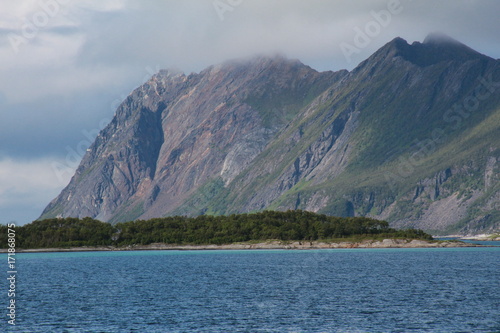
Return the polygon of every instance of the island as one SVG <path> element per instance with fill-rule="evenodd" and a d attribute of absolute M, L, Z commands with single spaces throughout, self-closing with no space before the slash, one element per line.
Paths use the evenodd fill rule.
<path fill-rule="evenodd" d="M 214 216 L 210 215 L 203 215 L 196 217 L 176 216 L 124 222 L 113 224 L 90 218 L 56 218 L 37 221 L 15 228 L 16 240 L 16 252 L 59 251 L 96 251 L 141 250 L 254 249 L 316 249 L 341 248 L 459 247 L 477 245 L 455 241 L 436 241 L 428 234 L 421 230 L 413 229 L 397 230 L 390 227 L 388 222 L 364 217 L 338 217 L 298 210 L 283 211 L 266 211 L 255 213 Z M 0 226 L 0 236 L 6 238 L 8 233 L 8 226 Z M 6 252 L 8 247 L 7 239 L 2 240 L 2 252 Z"/>

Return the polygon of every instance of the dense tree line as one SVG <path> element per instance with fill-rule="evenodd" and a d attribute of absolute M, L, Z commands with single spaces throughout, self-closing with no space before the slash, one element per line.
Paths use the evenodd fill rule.
<path fill-rule="evenodd" d="M 213 216 L 205 215 L 192 218 L 178 216 L 126 222 L 113 225 L 89 218 L 80 219 L 74 218 L 52 219 L 36 221 L 26 225 L 16 227 L 16 247 L 21 248 L 34 248 L 111 245 L 122 246 L 138 244 L 143 245 L 154 243 L 181 244 L 227 244 L 236 242 L 273 240 L 290 241 L 310 241 L 361 236 L 366 237 L 382 237 L 428 239 L 433 238 L 419 229 L 397 230 L 390 228 L 388 222 L 362 217 L 353 217 L 345 218 L 329 216 L 297 210 L 284 212 L 270 211 L 248 214 L 238 214 L 227 216 Z M 7 237 L 7 226 L 0 226 L 0 233 L 3 239 Z M 6 247 L 7 242 L 2 242 L 2 247 Z"/>

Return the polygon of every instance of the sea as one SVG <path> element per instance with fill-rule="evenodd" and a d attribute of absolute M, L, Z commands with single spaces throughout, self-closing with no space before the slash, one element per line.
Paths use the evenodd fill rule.
<path fill-rule="evenodd" d="M 16 255 L 15 308 L 15 325 L 8 324 L 9 281 L 5 277 L 1 283 L 4 314 L 0 326 L 0 332 L 247 332 L 500 332 L 500 246 L 479 248 L 276 250 L 134 251 L 50 253 L 22 253 Z M 7 255 L 2 254 L 0 258 L 7 268 Z"/>

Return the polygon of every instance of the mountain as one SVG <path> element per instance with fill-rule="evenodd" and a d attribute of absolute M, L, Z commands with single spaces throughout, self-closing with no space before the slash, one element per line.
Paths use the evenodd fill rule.
<path fill-rule="evenodd" d="M 351 71 L 318 72 L 298 61 L 279 56 L 254 58 L 227 62 L 187 76 L 176 71 L 162 71 L 131 93 L 119 107 L 113 120 L 100 134 L 85 156 L 70 183 L 47 207 L 41 217 L 90 217 L 113 222 L 173 215 L 225 214 L 273 209 L 279 210 L 300 209 L 340 216 L 367 216 L 387 220 L 395 227 L 415 227 L 436 233 L 458 232 L 468 234 L 497 231 L 500 227 L 500 148 L 500 61 L 489 58 L 444 35 L 431 34 L 421 43 L 409 44 L 399 37 L 391 41 Z"/>

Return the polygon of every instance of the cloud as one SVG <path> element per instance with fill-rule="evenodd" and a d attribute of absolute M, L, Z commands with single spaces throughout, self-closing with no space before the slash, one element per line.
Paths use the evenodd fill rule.
<path fill-rule="evenodd" d="M 64 161 L 46 157 L 47 158 L 32 160 L 22 160 L 6 159 L 0 160 L 0 210 L 2 214 L 0 217 L 0 223 L 6 223 L 12 221 L 24 223 L 38 218 L 45 205 L 55 197 L 70 180 L 70 176 L 66 174 L 59 178 L 53 167 L 55 162 L 64 163 Z"/>
<path fill-rule="evenodd" d="M 358 30 L 365 31 L 374 20 L 373 12 L 379 13 L 398 0 L 325 1 L 321 0 L 243 0 L 239 1 L 217 0 L 161 0 L 109 0 L 105 1 L 83 0 L 24 0 L 0 2 L 0 156 L 4 172 L 31 172 L 28 179 L 16 175 L 17 187 L 3 187 L 3 199 L 21 194 L 41 208 L 50 201 L 42 184 L 31 186 L 36 177 L 48 176 L 35 172 L 37 166 L 46 171 L 49 159 L 65 160 L 70 150 L 77 150 L 81 142 L 86 140 L 84 133 L 101 128 L 102 119 L 110 119 L 119 103 L 134 89 L 160 68 L 176 67 L 188 73 L 229 59 L 261 54 L 283 53 L 291 58 L 296 58 L 318 70 L 351 69 L 383 45 L 399 35 L 409 41 L 422 41 L 429 32 L 441 31 L 479 51 L 495 58 L 500 58 L 500 24 L 497 17 L 500 10 L 499 0 L 418 0 L 399 0 L 401 10 L 390 16 L 390 22 L 371 35 L 368 43 L 347 58 L 341 48 L 342 43 L 353 44 Z M 29 210 L 18 201 L 9 206 L 12 212 Z M 215 3 L 226 3 L 225 11 L 216 10 Z M 13 35 L 22 38 L 20 44 L 13 44 Z M 19 165 L 19 169 L 8 166 Z"/>

